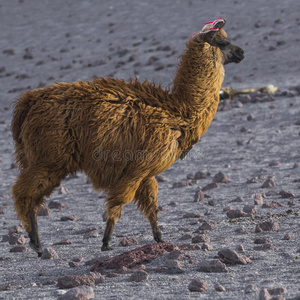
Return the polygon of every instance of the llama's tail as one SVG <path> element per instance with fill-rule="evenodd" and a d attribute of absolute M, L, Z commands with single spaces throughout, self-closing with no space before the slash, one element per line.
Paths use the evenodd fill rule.
<path fill-rule="evenodd" d="M 31 106 L 31 102 L 29 94 L 29 92 L 22 94 L 19 99 L 15 102 L 15 104 L 12 121 L 11 126 L 12 134 L 15 144 L 15 153 L 16 161 L 19 165 L 19 166 L 24 168 L 27 164 L 26 162 L 25 155 L 23 147 L 23 142 L 21 137 L 22 127 L 23 124 L 30 110 Z"/>

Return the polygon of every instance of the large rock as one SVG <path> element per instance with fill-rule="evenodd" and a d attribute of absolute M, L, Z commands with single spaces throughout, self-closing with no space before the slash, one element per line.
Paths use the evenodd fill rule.
<path fill-rule="evenodd" d="M 59 288 L 71 288 L 84 285 L 90 286 L 95 285 L 95 280 L 93 276 L 89 275 L 68 275 L 66 276 L 65 276 L 58 278 L 58 282 L 57 284 Z"/>

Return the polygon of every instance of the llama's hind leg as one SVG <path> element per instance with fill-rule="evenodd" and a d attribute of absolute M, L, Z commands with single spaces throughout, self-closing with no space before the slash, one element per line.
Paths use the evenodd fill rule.
<path fill-rule="evenodd" d="M 22 170 L 17 180 L 12 188 L 12 193 L 15 201 L 14 205 L 18 216 L 22 222 L 30 240 L 29 244 L 41 257 L 42 250 L 38 232 L 37 217 L 37 212 L 39 208 L 44 202 L 43 196 L 50 196 L 55 187 L 59 186 L 61 180 L 64 176 L 64 172 L 52 172 L 48 170 L 31 167 Z"/>
<path fill-rule="evenodd" d="M 151 177 L 146 179 L 142 181 L 136 193 L 135 197 L 135 201 L 137 204 L 137 206 L 144 214 L 148 219 L 150 223 L 155 241 L 158 242 L 163 242 L 162 237 L 161 231 L 159 227 L 158 220 L 157 216 L 159 211 L 158 206 L 158 199 L 157 195 L 158 189 L 157 183 L 155 178 Z"/>

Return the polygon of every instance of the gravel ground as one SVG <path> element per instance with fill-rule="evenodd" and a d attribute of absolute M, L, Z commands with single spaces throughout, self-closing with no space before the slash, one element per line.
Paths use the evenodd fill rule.
<path fill-rule="evenodd" d="M 101 4 L 97 1 L 18 1 L 0 2 L 0 102 L 0 233 L 2 237 L 0 255 L 0 299 L 55 299 L 75 290 L 58 286 L 59 278 L 69 275 L 89 275 L 93 263 L 89 261 L 99 257 L 110 259 L 153 242 L 150 226 L 132 204 L 127 205 L 116 227 L 112 241 L 113 251 L 103 254 L 100 250 L 105 223 L 102 216 L 104 212 L 104 194 L 94 192 L 86 176 L 81 173 L 66 179 L 47 201 L 50 208 L 38 219 L 43 248 L 52 248 L 59 257 L 52 259 L 38 259 L 36 253 L 30 250 L 24 233 L 14 212 L 10 189 L 19 172 L 13 165 L 13 143 L 10 130 L 12 103 L 24 90 L 45 86 L 56 81 L 88 80 L 95 76 L 111 76 L 127 79 L 133 75 L 142 80 L 146 77 L 166 87 L 171 86 L 180 54 L 183 50 L 186 38 L 201 28 L 203 23 L 221 17 L 227 18 L 226 31 L 236 44 L 244 48 L 246 59 L 240 64 L 227 66 L 224 84 L 237 88 L 261 87 L 271 83 L 280 88 L 275 96 L 250 95 L 231 102 L 221 103 L 220 109 L 208 130 L 184 161 L 179 161 L 162 174 L 167 181 L 159 182 L 159 203 L 161 211 L 159 218 L 165 241 L 179 247 L 181 255 L 174 259 L 164 254 L 134 270 L 141 272 L 133 279 L 131 269 L 114 270 L 104 269 L 103 276 L 92 274 L 97 279 L 87 283 L 91 289 L 80 289 L 86 298 L 105 299 L 300 299 L 300 253 L 299 230 L 300 171 L 300 120 L 299 39 L 295 33 L 300 21 L 298 14 L 300 6 L 299 1 L 251 1 L 160 1 L 112 1 Z M 197 270 L 202 264 L 216 260 L 226 263 L 227 272 L 209 273 Z M 246 264 L 237 264 L 221 256 L 225 248 L 248 260 Z M 193 292 L 190 284 L 196 279 L 201 279 L 204 291 Z M 267 222 L 273 231 L 265 231 L 262 224 Z M 71 244 L 53 245 L 68 238 Z M 20 243 L 18 250 L 27 252 L 9 252 L 16 247 Z M 126 240 L 130 246 L 119 245 Z M 199 202 L 194 201 L 197 192 Z M 73 295 L 69 299 L 80 299 Z M 198 228 L 204 223 L 206 227 Z"/>

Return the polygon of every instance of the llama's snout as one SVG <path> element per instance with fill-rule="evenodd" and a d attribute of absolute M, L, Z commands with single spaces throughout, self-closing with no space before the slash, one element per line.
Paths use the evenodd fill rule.
<path fill-rule="evenodd" d="M 244 58 L 244 50 L 241 48 L 237 46 L 236 47 L 236 48 L 234 52 L 234 57 L 233 61 L 236 63 L 237 63 L 241 62 Z"/>

